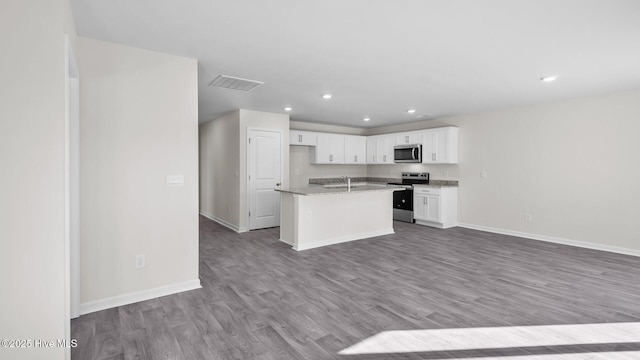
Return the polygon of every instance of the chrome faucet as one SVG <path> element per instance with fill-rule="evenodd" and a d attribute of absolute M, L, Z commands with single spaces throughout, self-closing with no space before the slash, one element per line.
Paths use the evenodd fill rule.
<path fill-rule="evenodd" d="M 347 176 L 343 176 L 340 178 L 346 182 L 348 190 L 350 190 L 351 186 L 351 178 Z"/>

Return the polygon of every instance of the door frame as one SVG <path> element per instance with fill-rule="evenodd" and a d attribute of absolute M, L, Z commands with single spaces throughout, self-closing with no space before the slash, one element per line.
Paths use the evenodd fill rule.
<path fill-rule="evenodd" d="M 64 120 L 64 195 L 64 232 L 65 264 L 65 333 L 66 339 L 70 339 L 70 319 L 78 317 L 80 313 L 80 273 L 79 266 L 80 262 L 79 241 L 79 73 L 75 56 L 68 34 L 64 34 L 65 54 L 64 69 L 65 81 Z M 65 358 L 70 359 L 70 350 L 66 347 Z"/>
<path fill-rule="evenodd" d="M 280 164 L 280 169 L 281 187 L 285 187 L 284 174 L 284 167 L 283 163 L 284 159 L 284 151 L 285 147 L 283 144 L 284 141 L 283 136 L 283 131 L 279 129 L 256 127 L 247 127 L 246 134 L 246 141 L 245 143 L 246 149 L 246 208 L 247 210 L 244 215 L 245 217 L 247 226 L 246 227 L 247 231 L 250 231 L 250 219 L 249 214 L 251 197 L 250 196 L 250 181 L 249 177 L 250 173 L 250 146 L 249 142 L 250 136 L 251 131 L 261 131 L 279 133 L 281 141 L 280 148 L 280 155 L 281 159 Z M 280 217 L 282 217 L 282 211 L 281 213 L 282 206 L 280 206 Z M 287 149 L 289 141 L 287 137 Z"/>

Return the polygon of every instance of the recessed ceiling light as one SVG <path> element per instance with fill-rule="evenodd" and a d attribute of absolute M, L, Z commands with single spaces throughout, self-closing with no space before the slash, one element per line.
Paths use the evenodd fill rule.
<path fill-rule="evenodd" d="M 546 82 L 550 82 L 554 81 L 559 77 L 557 76 L 546 76 L 548 77 L 544 77 L 540 78 L 541 81 Z"/>
<path fill-rule="evenodd" d="M 332 97 L 332 95 L 327 93 L 328 94 L 323 94 L 322 97 L 324 99 L 331 99 Z"/>
<path fill-rule="evenodd" d="M 284 110 L 287 111 L 292 111 L 292 107 L 284 107 Z"/>
<path fill-rule="evenodd" d="M 407 113 L 412 114 L 416 112 L 416 110 L 414 109 L 409 109 L 408 108 Z"/>
<path fill-rule="evenodd" d="M 368 117 L 366 117 L 362 120 L 366 122 L 371 120 L 370 119 L 369 117 Z"/>

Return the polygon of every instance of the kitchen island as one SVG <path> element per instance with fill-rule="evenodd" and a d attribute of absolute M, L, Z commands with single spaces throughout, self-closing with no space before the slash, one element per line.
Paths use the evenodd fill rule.
<path fill-rule="evenodd" d="M 372 185 L 348 187 L 312 187 L 285 189 L 277 189 L 281 194 L 280 240 L 290 245 L 297 251 L 394 233 L 393 224 L 393 191 L 403 189 L 399 187 Z"/>

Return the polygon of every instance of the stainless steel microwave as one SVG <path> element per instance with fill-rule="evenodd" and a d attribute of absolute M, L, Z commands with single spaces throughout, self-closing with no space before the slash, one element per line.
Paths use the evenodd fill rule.
<path fill-rule="evenodd" d="M 422 163 L 422 144 L 408 144 L 406 145 L 398 145 L 394 146 L 394 163 Z"/>

